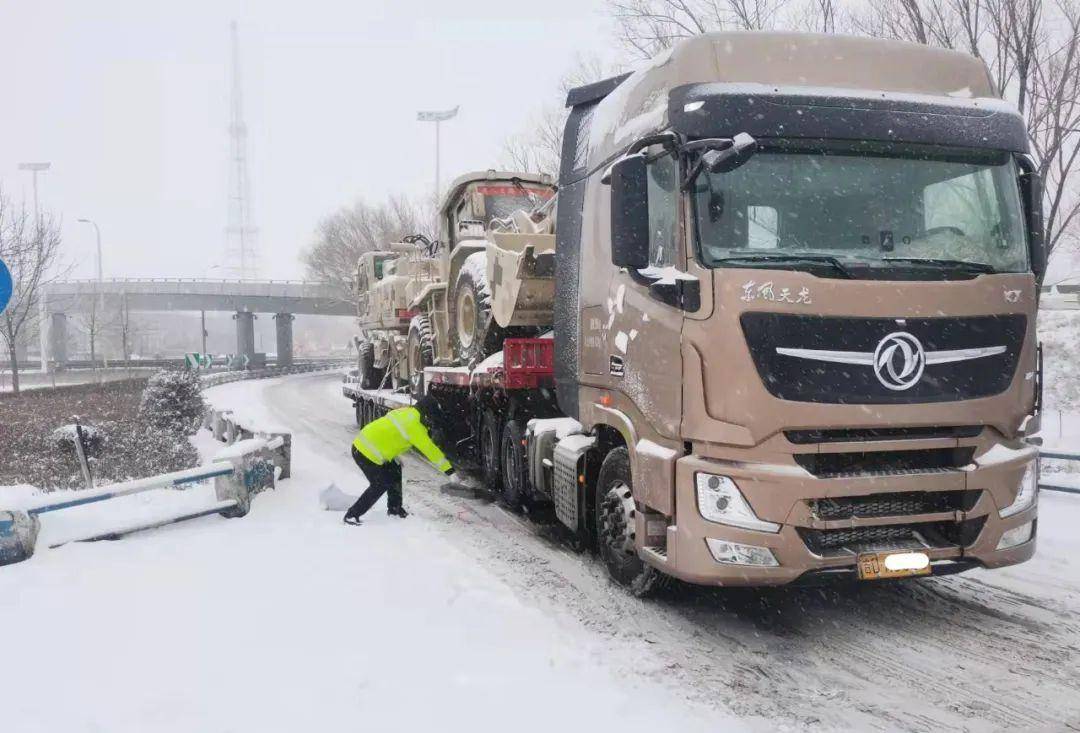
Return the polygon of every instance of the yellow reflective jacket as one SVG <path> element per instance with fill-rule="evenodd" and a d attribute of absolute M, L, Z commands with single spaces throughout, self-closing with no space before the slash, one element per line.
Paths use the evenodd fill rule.
<path fill-rule="evenodd" d="M 409 406 L 392 410 L 383 417 L 372 421 L 359 432 L 353 442 L 353 446 L 368 459 L 378 466 L 393 460 L 411 448 L 415 448 L 439 470 L 445 473 L 451 470 L 451 465 L 437 445 L 433 442 L 421 420 L 419 411 L 414 407 Z"/>

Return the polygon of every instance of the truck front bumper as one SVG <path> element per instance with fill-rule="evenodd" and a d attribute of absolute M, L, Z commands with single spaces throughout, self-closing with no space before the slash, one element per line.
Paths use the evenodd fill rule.
<path fill-rule="evenodd" d="M 1012 501 L 1027 464 L 1035 457 L 1034 449 L 1019 448 L 998 456 L 995 462 L 946 473 L 830 478 L 817 478 L 798 466 L 718 460 L 692 454 L 676 461 L 676 518 L 666 529 L 666 549 L 642 548 L 642 558 L 671 576 L 696 584 L 726 586 L 763 586 L 856 577 L 857 558 L 862 552 L 889 551 L 897 545 L 872 541 L 876 527 L 903 528 L 913 536 L 901 550 L 923 551 L 931 560 L 931 574 L 946 574 L 976 567 L 994 568 L 1023 562 L 1034 555 L 1037 503 L 1007 518 L 1000 518 L 999 509 Z M 919 496 L 921 492 L 964 492 L 965 506 L 944 511 L 824 520 L 817 512 L 817 500 L 835 498 L 849 500 L 889 494 Z M 781 525 L 776 533 L 743 529 L 706 520 L 698 511 L 695 477 L 698 472 L 731 477 L 759 518 Z M 772 566 L 719 563 L 709 548 L 709 539 L 768 549 L 777 562 Z M 1032 523 L 1030 540 L 1004 549 L 997 549 L 1004 533 L 1028 523 Z M 853 540 L 837 546 L 838 533 Z"/>

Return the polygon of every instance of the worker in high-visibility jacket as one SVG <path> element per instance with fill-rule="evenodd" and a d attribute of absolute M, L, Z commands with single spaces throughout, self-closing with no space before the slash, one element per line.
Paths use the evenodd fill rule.
<path fill-rule="evenodd" d="M 348 524 L 360 524 L 360 519 L 384 494 L 388 494 L 387 507 L 389 515 L 403 518 L 408 515 L 402 504 L 402 473 L 398 457 L 410 449 L 416 449 L 439 470 L 449 476 L 455 471 L 442 451 L 431 438 L 428 430 L 436 428 L 442 419 L 442 412 L 436 400 L 428 395 L 418 400 L 414 405 L 395 409 L 366 425 L 353 440 L 351 453 L 354 461 L 368 479 L 369 486 L 343 517 Z"/>

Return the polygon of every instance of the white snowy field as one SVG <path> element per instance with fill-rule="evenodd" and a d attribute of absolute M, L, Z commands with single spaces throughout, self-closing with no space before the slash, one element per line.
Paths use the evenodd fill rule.
<path fill-rule="evenodd" d="M 720 590 L 680 588 L 659 600 L 638 601 L 610 583 L 598 562 L 549 539 L 542 528 L 493 504 L 441 494 L 434 474 L 408 463 L 405 503 L 413 515 L 403 521 L 387 517 L 380 502 L 357 529 L 318 507 L 317 494 L 331 479 L 350 494 L 362 491 L 363 479 L 347 454 L 354 426 L 336 374 L 228 384 L 208 391 L 208 397 L 264 426 L 287 426 L 294 433 L 294 477 L 258 498 L 244 519 L 209 518 L 117 541 L 42 549 L 30 562 L 0 569 L 0 628 L 6 629 L 0 699 L 5 731 L 140 730 L 586 730 L 827 730 L 979 731 L 1080 729 L 1080 497 L 1046 493 L 1040 497 L 1039 550 L 1033 562 L 1012 568 L 904 583 L 851 585 L 822 589 Z M 104 505 L 46 518 L 39 549 L 103 521 Z M 200 501 L 199 489 L 184 494 L 125 499 L 115 510 L 147 516 Z M 197 441 L 206 458 L 217 448 L 204 431 Z"/>
<path fill-rule="evenodd" d="M 118 515 L 151 519 L 212 502 L 209 486 L 181 493 L 156 492 L 44 516 L 38 554 L 28 562 L 0 569 L 0 629 L 5 630 L 0 671 L 0 707 L 3 731 L 289 731 L 544 730 L 618 727 L 623 730 L 745 730 L 727 711 L 683 700 L 671 689 L 636 675 L 620 674 L 590 631 L 567 617 L 527 605 L 507 584 L 450 544 L 421 516 L 402 521 L 387 516 L 379 504 L 360 529 L 343 525 L 339 514 L 319 510 L 317 492 L 330 481 L 358 494 L 364 480 L 347 455 L 348 439 L 340 443 L 341 461 L 317 455 L 302 424 L 295 426 L 294 477 L 256 499 L 248 518 L 228 520 L 216 516 L 115 541 L 47 548 L 90 527 L 105 529 Z M 259 396 L 275 383 L 243 381 L 208 391 L 214 401 L 272 424 Z M 204 431 L 196 441 L 207 459 L 217 447 Z M 660 662 L 644 655 L 618 663 L 656 667 Z"/>

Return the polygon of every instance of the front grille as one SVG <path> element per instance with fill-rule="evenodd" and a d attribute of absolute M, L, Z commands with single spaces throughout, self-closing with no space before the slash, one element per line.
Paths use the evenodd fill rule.
<path fill-rule="evenodd" d="M 807 528 L 796 528 L 809 550 L 818 556 L 834 556 L 867 552 L 922 548 L 966 547 L 975 541 L 986 520 L 985 516 L 960 522 L 949 521 L 925 523 L 905 523 L 881 526 L 830 530 L 819 530 Z"/>
<path fill-rule="evenodd" d="M 972 438 L 978 436 L 983 430 L 982 424 L 968 426 L 946 426 L 849 429 L 825 429 L 785 430 L 784 434 L 788 441 L 794 444 L 806 444 L 895 440 L 955 438 Z"/>
<path fill-rule="evenodd" d="M 937 491 L 884 493 L 861 496 L 816 499 L 809 502 L 812 514 L 821 520 L 839 520 L 855 518 L 873 518 L 891 516 L 902 516 L 957 511 L 969 511 L 975 506 L 981 492 L 977 490 L 961 491 Z"/>
<path fill-rule="evenodd" d="M 948 472 L 969 464 L 974 454 L 975 447 L 924 450 L 794 454 L 794 459 L 800 466 L 818 478 L 836 478 L 862 476 L 872 476 L 905 475 Z"/>
<path fill-rule="evenodd" d="M 762 383 L 775 398 L 789 401 L 840 404 L 911 404 L 968 400 L 1000 394 L 1010 386 L 1018 364 L 1027 327 L 1026 317 L 1018 313 L 988 316 L 896 319 L 797 315 L 786 313 L 748 312 L 739 317 L 746 341 Z M 819 352 L 844 351 L 873 356 L 886 337 L 900 331 L 917 340 L 927 352 L 1004 346 L 1002 353 L 971 359 L 928 363 L 917 382 L 897 391 L 885 385 L 873 363 L 853 363 L 778 352 L 778 348 Z"/>

